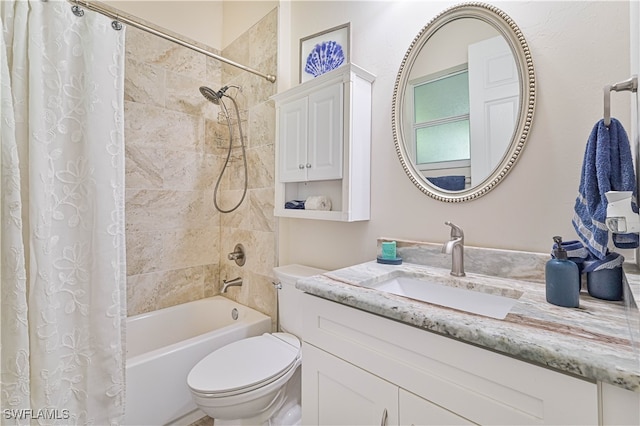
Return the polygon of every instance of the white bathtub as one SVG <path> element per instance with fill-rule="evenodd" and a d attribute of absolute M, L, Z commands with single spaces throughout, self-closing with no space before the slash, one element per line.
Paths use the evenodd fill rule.
<path fill-rule="evenodd" d="M 170 424 L 183 417 L 188 418 L 197 408 L 193 402 L 186 380 L 188 373 L 196 363 L 214 350 L 237 340 L 271 331 L 271 321 L 269 317 L 221 296 L 215 296 L 127 318 L 126 340 L 127 345 L 125 425 L 143 425 L 148 426 Z M 234 307 L 238 312 L 238 320 L 231 318 Z"/>

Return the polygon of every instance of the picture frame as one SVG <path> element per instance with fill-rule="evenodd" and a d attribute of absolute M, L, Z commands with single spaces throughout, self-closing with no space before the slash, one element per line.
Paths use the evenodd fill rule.
<path fill-rule="evenodd" d="M 349 63 L 350 59 L 350 23 L 346 23 L 300 39 L 300 83 L 303 83 L 332 70 Z"/>

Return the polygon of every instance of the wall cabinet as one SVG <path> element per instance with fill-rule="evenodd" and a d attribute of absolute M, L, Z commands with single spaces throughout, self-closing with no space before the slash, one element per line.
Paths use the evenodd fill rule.
<path fill-rule="evenodd" d="M 371 87 L 375 76 L 352 64 L 348 64 L 275 96 L 277 119 L 275 216 L 346 221 L 369 220 L 370 214 Z M 295 200 L 303 200 L 312 195 L 328 196 L 331 201 L 332 207 L 331 211 L 285 209 L 285 202 Z"/>
<path fill-rule="evenodd" d="M 386 409 L 388 425 L 471 424 L 535 425 L 599 425 L 599 385 L 496 353 L 323 299 L 305 294 L 303 306 L 303 425 L 343 424 L 381 424 L 382 414 Z"/>

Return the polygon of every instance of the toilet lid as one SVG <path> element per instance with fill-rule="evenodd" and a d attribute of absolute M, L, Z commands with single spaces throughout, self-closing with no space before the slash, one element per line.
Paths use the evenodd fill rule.
<path fill-rule="evenodd" d="M 223 393 L 240 390 L 252 387 L 260 383 L 266 383 L 276 379 L 296 364 L 300 356 L 300 342 L 292 336 L 283 333 L 267 334 L 239 340 L 214 351 L 195 365 L 189 374 L 187 380 L 188 386 L 195 391 L 208 394 Z M 283 339 L 274 336 L 283 335 Z"/>

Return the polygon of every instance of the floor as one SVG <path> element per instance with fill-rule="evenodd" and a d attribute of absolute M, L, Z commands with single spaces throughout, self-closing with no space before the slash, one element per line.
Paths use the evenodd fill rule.
<path fill-rule="evenodd" d="M 190 426 L 213 426 L 214 424 L 214 419 L 210 417 L 206 416 L 189 425 Z"/>

